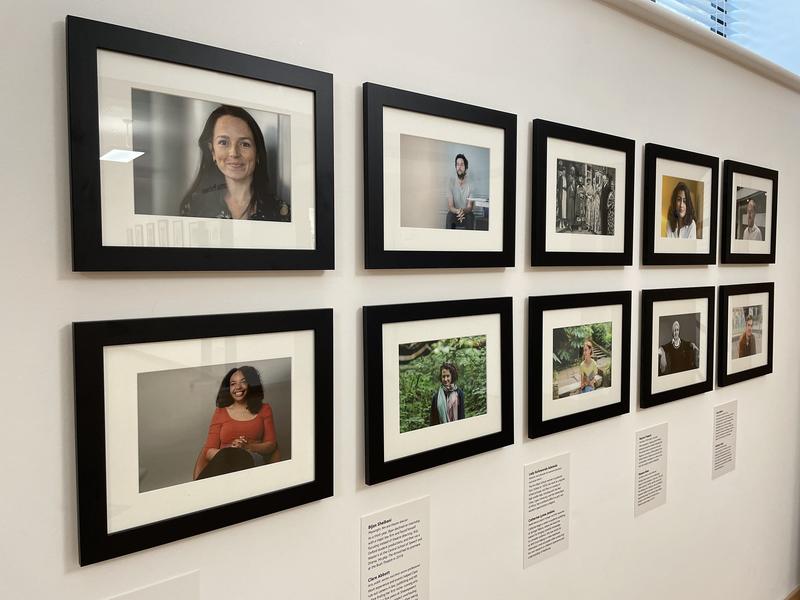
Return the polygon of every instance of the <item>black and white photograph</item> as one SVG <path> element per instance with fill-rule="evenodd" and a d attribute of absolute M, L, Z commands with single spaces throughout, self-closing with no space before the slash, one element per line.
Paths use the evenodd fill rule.
<path fill-rule="evenodd" d="M 528 341 L 528 438 L 535 438 L 577 427 L 629 412 L 631 292 L 627 291 L 530 297 L 528 301 L 529 322 Z"/>
<path fill-rule="evenodd" d="M 771 373 L 773 362 L 774 298 L 774 282 L 763 283 L 719 286 L 719 304 L 720 308 L 718 368 L 717 379 L 720 387 Z"/>
<path fill-rule="evenodd" d="M 332 309 L 309 310 L 74 323 L 76 421 L 80 563 L 87 565 L 327 497 L 333 494 Z"/>
<path fill-rule="evenodd" d="M 635 149 L 633 140 L 536 118 L 533 122 L 533 157 L 532 266 L 573 266 L 632 265 L 633 170 Z"/>
<path fill-rule="evenodd" d="M 715 287 L 652 289 L 642 291 L 642 321 L 640 407 L 645 408 L 710 391 L 713 387 L 714 302 Z"/>
<path fill-rule="evenodd" d="M 211 270 L 324 269 L 333 267 L 332 75 L 155 34 L 68 16 L 67 25 L 74 270 Z"/>
<path fill-rule="evenodd" d="M 725 161 L 723 181 L 723 226 L 722 263 L 775 263 L 776 241 L 778 182 L 778 172 L 768 168 L 732 161 Z"/>
<path fill-rule="evenodd" d="M 566 160 L 557 160 L 556 191 L 556 233 L 578 233 L 592 235 L 614 235 L 615 213 L 616 168 Z"/>
<path fill-rule="evenodd" d="M 701 331 L 701 313 L 690 313 L 659 316 L 658 375 L 663 376 L 679 373 L 699 367 L 700 351 L 698 344 Z"/>
<path fill-rule="evenodd" d="M 516 115 L 366 82 L 364 86 L 365 268 L 507 267 L 514 265 L 514 229 L 516 170 Z"/>
<path fill-rule="evenodd" d="M 363 307 L 364 335 L 364 394 L 366 445 L 366 483 L 370 485 L 454 461 L 513 443 L 512 350 L 512 298 L 482 299 L 372 306 Z"/>

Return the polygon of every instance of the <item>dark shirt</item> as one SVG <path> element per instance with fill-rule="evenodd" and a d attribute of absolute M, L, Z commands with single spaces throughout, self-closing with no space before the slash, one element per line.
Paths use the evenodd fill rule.
<path fill-rule="evenodd" d="M 662 347 L 666 356 L 667 365 L 664 374 L 670 374 L 677 373 L 696 368 L 695 361 L 695 353 L 690 343 L 685 340 L 681 340 L 680 346 L 676 349 L 671 341 Z"/>
<path fill-rule="evenodd" d="M 755 336 L 750 337 L 749 344 L 747 341 L 747 337 L 745 333 L 743 333 L 739 341 L 739 358 L 745 357 L 753 355 L 757 353 L 756 345 Z"/>
<path fill-rule="evenodd" d="M 441 424 L 437 405 L 438 401 L 438 387 L 432 396 L 430 414 L 430 426 Z M 461 420 L 465 418 L 464 405 L 464 394 L 461 388 L 457 388 L 456 392 L 458 396 L 457 419 Z"/>
<path fill-rule="evenodd" d="M 226 187 L 222 187 L 194 193 L 183 202 L 180 209 L 180 216 L 209 218 L 233 219 L 225 201 Z M 271 202 L 267 202 L 257 199 L 254 212 L 247 218 L 251 220 L 288 222 L 292 220 L 288 205 L 280 202 L 273 198 Z M 285 210 L 286 214 L 281 214 L 281 210 Z"/>

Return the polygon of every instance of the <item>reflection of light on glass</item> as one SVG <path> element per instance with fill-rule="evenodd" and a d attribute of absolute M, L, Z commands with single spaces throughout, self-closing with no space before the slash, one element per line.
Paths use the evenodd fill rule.
<path fill-rule="evenodd" d="M 118 149 L 113 149 L 100 157 L 100 160 L 123 163 L 128 163 L 141 156 L 145 153 L 144 152 Z"/>

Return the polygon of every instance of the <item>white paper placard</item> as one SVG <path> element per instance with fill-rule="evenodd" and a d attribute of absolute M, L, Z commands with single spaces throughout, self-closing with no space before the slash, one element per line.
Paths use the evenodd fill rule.
<path fill-rule="evenodd" d="M 736 463 L 737 430 L 738 418 L 738 402 L 734 400 L 714 407 L 714 411 L 712 435 L 712 446 L 713 450 L 712 459 L 712 480 L 734 470 Z"/>
<path fill-rule="evenodd" d="M 524 532 L 523 565 L 526 568 L 557 553 L 567 549 L 569 545 L 569 532 L 570 454 L 564 454 L 557 457 L 525 465 L 523 486 L 524 490 Z"/>
<path fill-rule="evenodd" d="M 361 535 L 361 600 L 398 600 L 402 599 L 429 600 L 430 551 L 429 547 L 430 500 L 428 496 L 361 517 L 360 525 Z"/>
<path fill-rule="evenodd" d="M 668 424 L 665 423 L 637 431 L 635 437 L 635 472 L 634 515 L 638 516 L 665 503 L 667 490 L 667 446 Z"/>

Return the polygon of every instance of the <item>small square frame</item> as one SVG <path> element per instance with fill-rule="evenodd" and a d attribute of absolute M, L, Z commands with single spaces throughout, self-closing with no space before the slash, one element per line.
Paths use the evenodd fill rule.
<path fill-rule="evenodd" d="M 630 391 L 631 291 L 615 291 L 594 293 L 528 297 L 528 437 L 534 439 L 624 414 L 630 412 Z M 620 363 L 615 367 L 620 383 L 620 396 L 617 402 L 545 420 L 543 418 L 543 399 L 540 392 L 543 388 L 544 359 L 543 354 L 544 314 L 549 311 L 557 311 L 568 309 L 612 306 L 621 305 Z M 552 335 L 552 329 L 546 333 Z"/>
<path fill-rule="evenodd" d="M 717 157 L 651 143 L 645 144 L 644 183 L 642 233 L 643 246 L 642 265 L 689 265 L 716 264 L 718 199 L 719 161 Z M 710 222 L 707 229 L 709 245 L 709 250 L 705 253 L 674 252 L 655 252 L 654 231 L 660 227 L 659 216 L 655 211 L 657 183 L 657 163 L 659 159 L 667 160 L 711 169 L 711 190 L 704 200 L 710 203 Z"/>
<path fill-rule="evenodd" d="M 774 283 L 770 282 L 760 283 L 719 286 L 718 299 L 718 307 L 717 378 L 717 385 L 721 387 L 730 385 L 772 373 L 773 369 L 774 305 Z M 736 296 L 757 293 L 768 293 L 768 321 L 767 326 L 768 338 L 766 363 L 757 367 L 728 374 L 727 367 L 727 358 L 730 351 L 730 338 L 728 323 L 728 314 L 731 298 Z"/>
<path fill-rule="evenodd" d="M 634 176 L 635 140 L 536 118 L 533 122 L 533 160 L 532 233 L 531 266 L 617 266 L 632 265 Z M 625 174 L 624 213 L 622 220 L 622 251 L 587 251 L 586 247 L 567 251 L 547 250 L 548 239 L 552 234 L 548 229 L 548 197 L 547 190 L 555 184 L 554 178 L 548 171 L 548 146 L 551 139 L 624 153 Z M 621 234 L 615 230 L 613 238 Z"/>
<path fill-rule="evenodd" d="M 767 168 L 730 160 L 725 160 L 723 170 L 722 219 L 722 237 L 721 262 L 728 264 L 773 264 L 776 260 L 778 189 L 778 171 Z M 769 252 L 759 253 L 742 252 L 734 250 L 733 245 L 732 229 L 735 210 L 736 194 L 734 189 L 734 179 L 735 175 L 751 176 L 771 181 L 771 201 L 770 205 L 771 215 L 769 226 Z"/>
<path fill-rule="evenodd" d="M 713 387 L 714 344 L 715 302 L 715 287 L 658 289 L 642 290 L 641 319 L 640 374 L 640 390 L 639 403 L 641 408 L 647 408 L 711 391 Z M 653 341 L 652 337 L 654 303 L 676 300 L 691 300 L 705 298 L 708 302 L 706 340 L 706 377 L 704 381 L 652 394 L 652 355 Z"/>

